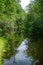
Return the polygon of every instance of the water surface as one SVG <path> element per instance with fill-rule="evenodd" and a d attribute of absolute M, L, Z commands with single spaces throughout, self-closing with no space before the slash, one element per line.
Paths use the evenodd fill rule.
<path fill-rule="evenodd" d="M 16 55 L 12 57 L 8 60 L 6 60 L 8 59 L 4 60 L 4 65 L 31 65 L 31 58 L 29 56 L 28 58 L 26 52 L 28 41 L 26 40 L 25 39 L 17 49 L 17 51 L 18 51 Z"/>

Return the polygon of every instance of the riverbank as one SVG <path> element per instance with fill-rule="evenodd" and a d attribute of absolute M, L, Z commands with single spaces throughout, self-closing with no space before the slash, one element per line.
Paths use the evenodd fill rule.
<path fill-rule="evenodd" d="M 5 47 L 5 39 L 1 37 L 0 38 L 0 65 L 2 65 L 2 58 Z"/>

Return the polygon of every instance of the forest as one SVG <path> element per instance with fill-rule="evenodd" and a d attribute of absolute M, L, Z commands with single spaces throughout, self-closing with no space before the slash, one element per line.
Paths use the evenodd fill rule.
<path fill-rule="evenodd" d="M 27 51 L 26 52 L 28 57 L 32 57 L 34 61 L 33 62 L 35 62 L 37 60 L 39 60 L 39 63 L 34 65 L 43 65 L 43 0 L 37 0 L 31 1 L 29 5 L 27 7 L 27 13 L 24 11 L 20 4 L 20 0 L 0 0 L 0 65 L 4 65 L 3 64 L 4 59 L 9 59 L 9 58 L 17 53 L 16 49 L 17 49 L 22 42 L 23 41 L 25 41 L 23 40 L 27 38 L 31 40 L 30 41 L 28 45 Z"/>

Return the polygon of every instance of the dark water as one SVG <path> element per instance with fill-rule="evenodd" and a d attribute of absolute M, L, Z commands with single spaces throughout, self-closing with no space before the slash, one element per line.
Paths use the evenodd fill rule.
<path fill-rule="evenodd" d="M 26 52 L 28 41 L 27 40 L 23 40 L 25 41 L 21 43 L 21 45 L 17 48 L 17 52 L 18 51 L 16 55 L 12 57 L 8 60 L 6 60 L 8 59 L 4 60 L 4 64 L 2 65 L 31 65 L 32 64 L 31 59 L 29 56 L 28 58 Z"/>

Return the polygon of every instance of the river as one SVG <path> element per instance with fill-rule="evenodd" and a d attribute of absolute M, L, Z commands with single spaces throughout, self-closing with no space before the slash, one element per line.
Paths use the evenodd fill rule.
<path fill-rule="evenodd" d="M 28 41 L 25 39 L 17 49 L 18 52 L 17 53 L 13 58 L 12 56 L 9 60 L 5 59 L 7 60 L 4 60 L 4 65 L 31 65 L 32 61 L 31 63 L 31 58 L 29 56 L 28 58 L 26 52 Z"/>

